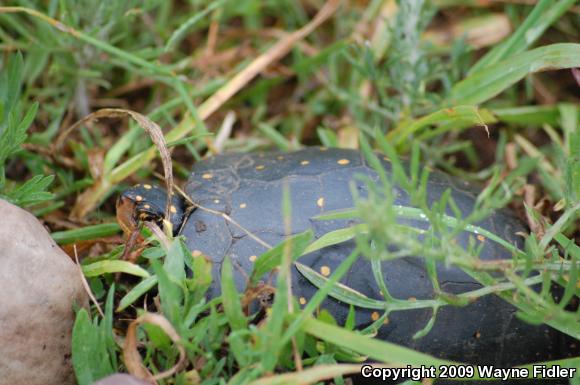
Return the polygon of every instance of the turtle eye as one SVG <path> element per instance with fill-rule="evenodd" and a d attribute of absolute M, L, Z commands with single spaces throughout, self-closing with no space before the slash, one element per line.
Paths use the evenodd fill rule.
<path fill-rule="evenodd" d="M 153 217 L 150 214 L 146 213 L 142 213 L 144 212 L 140 213 L 139 212 L 138 218 L 139 216 L 139 221 L 154 221 Z"/>
<path fill-rule="evenodd" d="M 145 221 L 152 222 L 161 223 L 164 216 L 163 210 L 160 209 L 148 203 L 142 201 L 136 204 L 135 211 L 135 217 L 137 221 Z"/>

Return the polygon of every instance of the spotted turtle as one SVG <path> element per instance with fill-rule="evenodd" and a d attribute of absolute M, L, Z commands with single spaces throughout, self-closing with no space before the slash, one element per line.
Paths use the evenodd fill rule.
<path fill-rule="evenodd" d="M 365 197 L 369 185 L 354 175 L 361 174 L 377 182 L 379 177 L 360 152 L 354 150 L 311 147 L 299 151 L 220 155 L 195 163 L 184 190 L 195 206 L 191 207 L 178 197 L 173 197 L 171 220 L 176 233 L 185 236 L 187 245 L 192 252 L 209 256 L 213 264 L 213 282 L 207 296 L 214 297 L 220 294 L 221 267 L 226 256 L 248 273 L 235 272 L 235 282 L 239 291 L 244 290 L 255 260 L 268 249 L 264 244 L 275 245 L 284 240 L 287 234 L 282 213 L 283 187 L 288 184 L 292 211 L 291 232 L 295 234 L 312 228 L 316 239 L 331 231 L 353 225 L 349 220 L 318 220 L 312 218 L 321 214 L 354 206 L 350 183 L 354 183 L 359 194 Z M 503 367 L 577 355 L 578 347 L 569 337 L 546 325 L 534 325 L 521 321 L 516 315 L 516 308 L 495 295 L 486 295 L 464 307 L 446 306 L 440 309 L 430 333 L 415 340 L 412 336 L 427 324 L 431 316 L 430 308 L 392 312 L 376 337 L 446 359 Z M 423 259 L 419 256 L 402 258 L 381 262 L 385 284 L 393 297 L 403 299 L 433 299 L 434 293 Z M 164 217 L 166 195 L 162 189 L 151 185 L 139 185 L 123 192 L 118 202 L 118 217 L 126 230 L 141 220 L 155 220 Z M 434 170 L 429 177 L 426 192 L 429 205 L 438 200 L 448 188 L 459 209 L 465 216 L 472 211 L 479 190 L 468 183 Z M 355 246 L 354 241 L 348 241 L 304 255 L 299 261 L 326 277 L 348 256 Z M 524 239 L 519 235 L 526 232 L 525 225 L 506 208 L 495 212 L 477 225 L 498 235 L 508 242 L 521 247 Z M 370 262 L 361 256 L 340 282 L 370 298 L 383 299 L 373 276 Z M 441 289 L 447 293 L 458 294 L 479 289 L 482 285 L 458 268 L 440 265 L 436 268 Z M 456 239 L 465 248 L 470 240 L 484 244 L 478 257 L 486 261 L 512 258 L 511 251 L 484 237 L 463 231 Z M 294 265 L 292 269 L 292 292 L 303 306 L 318 290 Z M 348 305 L 330 297 L 321 304 L 341 325 L 345 322 L 349 309 Z M 356 308 L 356 324 L 359 329 L 378 317 L 375 309 Z M 409 205 L 409 196 L 403 189 L 396 189 L 396 205 Z M 391 163 L 381 156 L 382 165 L 387 173 L 391 173 Z M 225 213 L 230 219 L 217 213 Z"/>

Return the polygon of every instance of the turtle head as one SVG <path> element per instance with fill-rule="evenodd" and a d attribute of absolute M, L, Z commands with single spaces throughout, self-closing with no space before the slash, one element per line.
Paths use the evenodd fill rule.
<path fill-rule="evenodd" d="M 155 185 L 149 184 L 138 184 L 122 192 L 117 201 L 116 208 L 116 212 L 117 220 L 124 232 L 128 234 L 132 232 L 138 227 L 141 222 L 154 222 L 162 228 L 167 199 L 167 192 L 163 189 Z M 185 211 L 185 204 L 184 200 L 174 194 L 170 211 L 170 221 L 172 225 L 174 236 L 178 233 L 184 219 Z"/>

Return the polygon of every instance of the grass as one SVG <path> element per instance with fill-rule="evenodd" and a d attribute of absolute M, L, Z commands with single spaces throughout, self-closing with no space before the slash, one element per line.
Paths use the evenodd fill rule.
<path fill-rule="evenodd" d="M 580 339 L 579 313 L 564 307 L 578 295 L 580 156 L 578 85 L 569 68 L 580 67 L 578 6 L 572 0 L 540 0 L 534 5 L 446 1 L 295 2 L 291 1 L 192 1 L 187 4 L 167 1 L 94 2 L 52 1 L 42 4 L 21 0 L 0 8 L 0 196 L 34 212 L 52 231 L 53 236 L 70 254 L 74 243 L 80 253 L 82 269 L 96 298 L 105 307 L 100 315 L 96 306 L 78 311 L 73 338 L 73 360 L 79 384 L 84 385 L 115 371 L 157 376 L 162 384 L 303 384 L 331 378 L 338 384 L 359 366 L 347 364 L 371 357 L 388 365 L 440 365 L 440 359 L 369 337 L 374 328 L 354 333 L 352 317 L 357 306 L 381 310 L 376 327 L 392 312 L 431 307 L 433 316 L 415 336 L 427 335 L 442 306 L 460 306 L 470 300 L 492 293 L 517 306 L 519 316 L 534 324 L 542 322 Z M 393 175 L 381 175 L 381 184 L 369 186 L 375 193 L 335 216 L 360 218 L 363 224 L 334 232 L 315 241 L 311 232 L 296 235 L 257 258 L 251 282 L 277 266 L 281 266 L 271 315 L 260 328 L 248 321 L 231 280 L 232 268 L 226 261 L 221 298 L 205 300 L 212 274 L 207 260 L 192 257 L 182 240 L 144 230 L 148 245 L 136 262 L 122 261 L 123 245 L 114 217 L 114 198 L 130 184 L 158 178 L 172 160 L 176 185 L 183 185 L 192 162 L 215 153 L 270 148 L 289 150 L 312 144 L 360 148 L 372 164 L 375 149 L 389 156 L 393 164 Z M 430 267 L 437 262 L 458 266 L 484 285 L 482 289 L 454 297 L 437 289 L 433 299 L 412 301 L 392 297 L 377 268 L 379 260 L 421 254 Z M 289 266 L 304 253 L 354 238 L 358 248 L 327 278 L 299 263 L 300 271 L 321 288 L 301 311 L 286 284 Z M 449 194 L 434 205 L 427 205 L 424 192 L 428 168 L 437 168 L 486 186 L 470 216 L 462 218 Z M 528 222 L 530 232 L 522 249 L 472 224 L 507 205 Z M 360 254 L 373 261 L 375 278 L 383 288 L 384 299 L 370 299 L 337 283 Z M 481 265 L 475 245 L 465 250 L 449 241 L 464 230 L 491 238 L 514 252 L 514 259 L 493 265 Z M 513 29 L 482 46 L 448 25 L 461 24 L 496 30 L 504 19 Z M 346 325 L 337 325 L 328 313 L 312 314 L 327 295 L 354 305 Z M 408 191 L 413 207 L 400 207 L 389 194 L 394 183 Z M 427 232 L 397 224 L 402 217 L 430 223 Z M 547 290 L 553 281 L 565 288 L 562 302 L 554 303 Z M 157 293 L 157 303 L 148 305 L 149 314 L 141 301 Z M 562 361 L 563 366 L 580 367 L 579 357 Z M 162 152 L 162 163 L 155 156 L 168 145 L 174 153 Z M 386 245 L 397 245 L 398 253 L 386 253 Z M 543 287 L 538 293 L 529 288 L 534 283 Z M 102 107 L 118 109 L 91 114 Z M 398 160 L 408 158 L 407 169 Z M 186 278 L 186 265 L 194 274 Z M 434 35 L 453 38 L 433 40 Z M 430 279 L 438 285 L 431 268 Z"/>

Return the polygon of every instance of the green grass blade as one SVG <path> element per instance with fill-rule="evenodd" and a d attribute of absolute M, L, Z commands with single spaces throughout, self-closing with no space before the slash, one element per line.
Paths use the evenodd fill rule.
<path fill-rule="evenodd" d="M 496 108 L 492 109 L 493 114 L 498 118 L 498 120 L 506 123 L 517 124 L 525 126 L 534 125 L 540 126 L 546 124 L 554 126 L 559 124 L 559 112 L 558 105 L 548 105 L 544 106 L 523 106 L 500 108 Z"/>
<path fill-rule="evenodd" d="M 360 372 L 361 365 L 354 365 L 343 364 L 339 365 L 319 365 L 300 371 L 271 376 L 267 376 L 261 379 L 252 382 L 248 385 L 292 385 L 313 384 L 325 379 L 331 379 L 337 376 L 342 376 L 347 374 Z"/>
<path fill-rule="evenodd" d="M 194 14 L 187 20 L 177 29 L 173 33 L 165 45 L 164 49 L 166 52 L 169 51 L 182 41 L 196 24 L 206 18 L 209 13 L 221 6 L 224 2 L 224 0 L 218 0 L 216 1 L 210 2 L 208 6 L 203 10 Z"/>
<path fill-rule="evenodd" d="M 304 331 L 318 338 L 334 344 L 368 356 L 373 359 L 378 360 L 385 363 L 407 365 L 440 365 L 452 363 L 450 361 L 442 360 L 420 352 L 391 343 L 370 338 L 351 331 L 313 319 L 307 319 L 303 324 Z"/>
<path fill-rule="evenodd" d="M 106 223 L 104 224 L 94 225 L 76 229 L 56 232 L 51 234 L 52 238 L 59 244 L 68 244 L 81 241 L 97 239 L 118 234 L 121 229 L 117 223 Z"/>
<path fill-rule="evenodd" d="M 386 309 L 388 305 L 386 302 L 370 298 L 363 294 L 337 281 L 331 288 L 329 295 L 340 301 L 362 308 L 373 309 Z M 323 276 L 311 268 L 303 264 L 296 262 L 297 269 L 312 283 L 319 288 L 324 286 L 328 280 L 328 279 Z"/>
<path fill-rule="evenodd" d="M 563 15 L 577 0 L 562 0 L 554 2 L 554 0 L 540 0 L 526 19 L 514 33 L 504 42 L 496 46 L 483 57 L 470 69 L 469 74 L 473 74 L 485 68 L 504 60 L 513 55 L 524 51 L 529 47 L 543 34 L 546 29 Z"/>
<path fill-rule="evenodd" d="M 87 312 L 85 309 L 81 309 L 77 314 L 72 333 L 72 361 L 75 371 L 77 382 L 81 385 L 89 385 L 102 378 L 116 371 L 108 358 L 108 351 L 102 334 L 99 325 L 91 321 Z"/>
<path fill-rule="evenodd" d="M 224 307 L 224 311 L 231 327 L 233 331 L 245 328 L 247 325 L 246 319 L 243 313 L 239 299 L 239 295 L 236 289 L 233 270 L 231 260 L 229 256 L 225 257 L 222 267 L 222 302 Z"/>
<path fill-rule="evenodd" d="M 86 277 L 93 277 L 109 273 L 115 273 L 119 272 L 137 276 L 146 278 L 150 276 L 149 272 L 139 266 L 134 264 L 127 261 L 113 260 L 103 260 L 105 261 L 100 261 L 87 265 L 82 266 L 82 271 Z"/>
<path fill-rule="evenodd" d="M 563 247 L 566 252 L 570 254 L 576 259 L 580 260 L 580 246 L 577 245 L 573 240 L 568 238 L 564 235 L 560 233 L 561 234 L 555 234 L 557 235 L 553 238 Z"/>
<path fill-rule="evenodd" d="M 403 141 L 408 141 L 409 137 L 421 130 L 440 123 L 460 122 L 464 123 L 465 128 L 475 125 L 485 126 L 487 124 L 496 123 L 496 118 L 488 110 L 480 109 L 476 106 L 470 105 L 462 105 L 451 108 L 447 108 L 439 110 L 423 117 L 402 125 L 389 132 L 387 136 L 395 145 L 400 145 Z"/>
<path fill-rule="evenodd" d="M 316 251 L 328 246 L 334 245 L 353 239 L 357 234 L 367 232 L 368 230 L 368 226 L 364 224 L 359 224 L 346 228 L 335 230 L 327 233 L 322 236 L 318 239 L 312 243 L 304 250 L 303 254 L 305 254 Z"/>
<path fill-rule="evenodd" d="M 280 149 L 284 151 L 287 151 L 293 147 L 292 143 L 273 127 L 271 125 L 264 123 L 258 125 L 258 129 Z"/>
<path fill-rule="evenodd" d="M 312 240 L 313 236 L 313 231 L 310 229 L 302 233 L 291 236 L 273 248 L 261 255 L 255 262 L 251 277 L 251 283 L 255 285 L 261 278 L 265 274 L 281 264 L 283 251 L 286 243 L 292 243 L 293 254 L 297 257 L 302 255 L 304 250 Z"/>
<path fill-rule="evenodd" d="M 119 312 L 125 309 L 132 304 L 139 298 L 151 289 L 157 284 L 158 280 L 156 276 L 151 276 L 143 280 L 129 291 L 121 300 L 116 311 Z"/>
<path fill-rule="evenodd" d="M 468 224 L 464 230 L 478 235 L 482 235 L 491 240 L 501 245 L 513 253 L 523 255 L 523 252 L 513 245 L 495 234 L 481 227 Z M 429 220 L 422 210 L 418 208 L 398 205 L 394 205 L 393 208 L 397 217 L 402 218 L 418 220 L 428 222 Z M 316 220 L 324 220 L 345 219 L 357 217 L 357 211 L 354 209 L 346 209 L 344 210 L 338 210 L 313 217 Z M 458 224 L 458 220 L 452 216 L 444 215 L 439 215 L 441 222 L 452 228 L 456 227 Z"/>
<path fill-rule="evenodd" d="M 448 103 L 452 105 L 460 104 L 480 104 L 494 97 L 528 75 L 537 72 L 567 68 L 580 67 L 580 44 L 566 43 L 549 45 L 516 55 L 488 67 L 471 75 L 453 87 Z"/>

